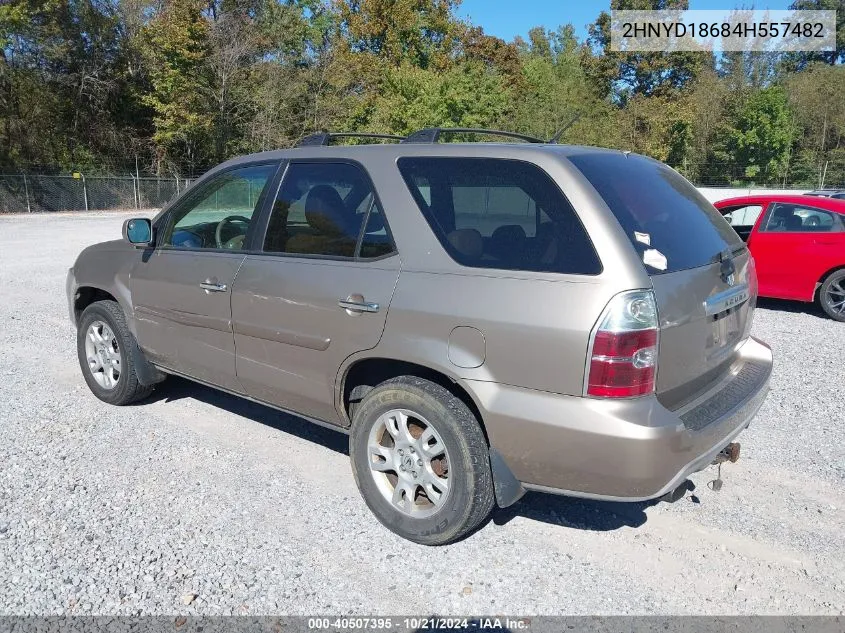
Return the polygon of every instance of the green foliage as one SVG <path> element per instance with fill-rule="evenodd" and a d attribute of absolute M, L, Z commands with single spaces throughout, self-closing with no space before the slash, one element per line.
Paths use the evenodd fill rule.
<path fill-rule="evenodd" d="M 723 158 L 732 158 L 741 172 L 742 177 L 753 182 L 769 182 L 781 175 L 786 165 L 795 134 L 786 94 L 782 88 L 774 86 L 754 92 L 739 110 L 734 124 L 725 134 L 720 153 Z"/>
<path fill-rule="evenodd" d="M 407 134 L 415 130 L 430 126 L 451 127 L 482 127 L 489 126 L 500 120 L 511 102 L 512 95 L 502 82 L 502 77 L 479 62 L 468 62 L 451 68 L 441 73 L 404 64 L 398 68 L 388 70 L 380 95 L 374 100 L 369 120 L 371 129 L 392 133 Z"/>
<path fill-rule="evenodd" d="M 570 24 L 551 31 L 538 27 L 508 43 L 456 17 L 457 0 L 13 0 L 0 4 L 0 166 L 4 169 L 134 171 L 136 158 L 140 169 L 192 176 L 233 155 L 288 146 L 315 129 L 358 130 L 404 134 L 426 126 L 497 127 L 549 138 L 565 127 L 560 142 L 599 145 L 641 152 L 670 163 L 696 182 L 781 184 L 788 181 L 809 185 L 845 183 L 845 102 L 842 98 L 845 0 L 795 0 L 795 8 L 838 8 L 839 44 L 834 54 L 727 53 L 718 61 L 703 53 L 620 53 L 609 50 L 609 13 L 601 12 L 582 43 Z M 611 0 L 613 9 L 685 8 L 689 0 Z"/>
<path fill-rule="evenodd" d="M 200 161 L 201 152 L 207 151 L 214 118 L 208 108 L 211 86 L 208 62 L 210 54 L 209 41 L 211 26 L 202 14 L 203 4 L 200 0 L 170 0 L 159 13 L 154 16 L 144 28 L 141 35 L 142 49 L 151 90 L 142 96 L 142 102 L 154 111 L 153 121 L 155 129 L 151 139 L 157 148 L 157 161 L 162 165 L 181 163 L 191 167 Z"/>
<path fill-rule="evenodd" d="M 590 78 L 598 86 L 602 96 L 610 96 L 621 103 L 633 95 L 664 96 L 682 89 L 692 80 L 705 65 L 712 65 L 712 55 L 700 52 L 624 52 L 612 51 L 610 34 L 611 18 L 609 13 L 603 11 L 594 23 L 589 26 L 589 47 L 585 47 L 582 62 Z M 689 8 L 689 0 L 611 0 L 611 10 L 664 10 L 669 9 L 684 10 Z"/>
<path fill-rule="evenodd" d="M 797 140 L 791 172 L 795 177 L 819 187 L 827 183 L 845 183 L 845 113 L 845 101 L 842 97 L 842 87 L 845 83 L 845 67 L 815 63 L 802 72 L 790 76 L 786 82 L 791 107 L 797 128 Z"/>

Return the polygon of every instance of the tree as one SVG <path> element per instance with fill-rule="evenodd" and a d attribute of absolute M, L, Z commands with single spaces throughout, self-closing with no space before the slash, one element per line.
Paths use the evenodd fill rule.
<path fill-rule="evenodd" d="M 824 183 L 845 183 L 845 102 L 842 98 L 841 86 L 845 85 L 845 67 L 839 65 L 833 66 L 817 63 L 808 67 L 805 71 L 789 77 L 785 85 L 794 118 L 799 132 L 795 150 L 796 155 L 791 171 L 800 179 L 820 186 Z"/>
<path fill-rule="evenodd" d="M 475 60 L 457 65 L 442 73 L 416 67 L 407 63 L 389 71 L 381 91 L 374 99 L 367 127 L 377 131 L 404 135 L 425 127 L 496 127 L 504 117 L 511 100 L 511 94 L 498 74 Z"/>
<path fill-rule="evenodd" d="M 736 101 L 727 81 L 713 70 L 707 69 L 700 73 L 684 96 L 688 106 L 687 131 L 688 142 L 683 156 L 676 164 L 688 179 L 705 184 L 728 184 L 727 169 L 731 166 L 720 163 L 715 153 L 722 137 L 725 133 L 733 105 Z"/>
<path fill-rule="evenodd" d="M 142 29 L 142 48 L 151 90 L 142 96 L 142 101 L 153 109 L 154 132 L 151 138 L 157 147 L 156 158 L 157 166 L 193 174 L 200 168 L 207 166 L 208 152 L 214 117 L 209 106 L 211 83 L 208 63 L 210 51 L 210 25 L 202 13 L 204 6 L 203 0 L 168 0 L 163 7 Z"/>
<path fill-rule="evenodd" d="M 443 67 L 454 46 L 454 29 L 457 23 L 452 12 L 459 2 L 455 0 L 336 0 L 342 32 L 352 52 L 367 52 L 395 67 L 406 61 L 419 68 Z"/>
<path fill-rule="evenodd" d="M 788 56 L 789 64 L 793 70 L 802 70 L 812 63 L 819 61 L 831 65 L 838 63 L 845 63 L 845 0 L 795 0 L 790 6 L 790 10 L 831 10 L 836 11 L 836 46 L 833 52 L 806 52 L 794 53 Z"/>
<path fill-rule="evenodd" d="M 570 126 L 560 141 L 600 145 L 616 145 L 615 125 L 609 123 L 614 115 L 612 108 L 600 99 L 580 64 L 579 44 L 572 25 L 566 25 L 553 32 L 539 28 L 530 30 L 528 43 L 521 43 L 521 64 L 523 79 L 515 99 L 515 110 L 513 120 L 509 126 L 521 132 L 549 139 L 566 126 Z"/>
<path fill-rule="evenodd" d="M 783 176 L 794 137 L 794 126 L 785 91 L 780 87 L 775 86 L 755 91 L 738 112 L 732 127 L 728 130 L 717 154 L 722 160 L 735 162 L 741 176 L 757 184 L 776 183 L 778 178 Z"/>
<path fill-rule="evenodd" d="M 582 63 L 590 79 L 596 83 L 602 96 L 611 96 L 617 101 L 623 102 L 630 95 L 663 96 L 681 89 L 693 80 L 702 67 L 713 65 L 712 57 L 700 52 L 620 52 L 611 50 L 611 15 L 603 11 L 594 23 L 588 27 L 588 45 L 582 48 Z M 688 0 L 611 0 L 611 10 L 688 10 Z"/>

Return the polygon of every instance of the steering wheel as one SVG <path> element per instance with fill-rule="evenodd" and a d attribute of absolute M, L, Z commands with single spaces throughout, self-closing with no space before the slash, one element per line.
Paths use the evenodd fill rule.
<path fill-rule="evenodd" d="M 217 248 L 239 248 L 243 243 L 245 237 L 246 229 L 249 225 L 251 219 L 238 215 L 233 215 L 223 218 L 217 225 L 215 231 L 215 240 Z M 237 222 L 245 224 L 245 230 L 243 234 L 235 236 L 224 243 L 222 237 L 224 228 L 227 224 Z"/>

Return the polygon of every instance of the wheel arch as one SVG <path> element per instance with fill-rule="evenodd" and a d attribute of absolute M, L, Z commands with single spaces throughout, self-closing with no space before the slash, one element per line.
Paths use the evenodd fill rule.
<path fill-rule="evenodd" d="M 497 506 L 507 507 L 519 500 L 525 493 L 525 489 L 515 476 L 497 449 L 491 445 L 481 410 L 470 391 L 462 386 L 457 377 L 439 369 L 413 362 L 384 357 L 368 357 L 355 360 L 342 370 L 338 388 L 340 400 L 340 414 L 345 427 L 351 425 L 352 409 L 355 402 L 359 401 L 373 388 L 386 380 L 403 375 L 411 375 L 428 380 L 443 387 L 465 404 L 476 418 L 484 436 L 488 449 Z"/>
<path fill-rule="evenodd" d="M 819 299 L 819 295 L 818 294 L 821 287 L 827 279 L 829 277 L 833 274 L 837 272 L 845 269 L 845 263 L 838 265 L 833 267 L 823 273 L 816 282 L 814 287 L 813 294 L 811 301 L 815 301 Z"/>
<path fill-rule="evenodd" d="M 443 387 L 467 405 L 478 421 L 489 445 L 489 440 L 480 408 L 471 393 L 460 384 L 457 377 L 436 368 L 414 362 L 401 360 L 388 357 L 377 356 L 358 359 L 352 362 L 342 371 L 339 386 L 340 403 L 342 408 L 341 413 L 345 426 L 351 424 L 351 405 L 363 398 L 371 389 L 389 379 L 404 375 L 410 375 L 429 380 Z"/>
<path fill-rule="evenodd" d="M 73 300 L 74 324 L 78 326 L 81 315 L 88 306 L 98 301 L 109 300 L 120 304 L 117 298 L 109 292 L 99 287 L 88 285 L 83 285 L 76 289 Z"/>
<path fill-rule="evenodd" d="M 135 370 L 139 383 L 144 386 L 150 386 L 164 380 L 165 374 L 149 362 L 139 346 L 125 307 L 119 299 L 109 292 L 99 287 L 91 285 L 82 285 L 75 290 L 73 301 L 74 327 L 79 327 L 80 319 L 86 308 L 99 301 L 110 301 L 115 302 L 122 312 L 130 341 L 130 350 L 128 351 L 136 365 Z"/>

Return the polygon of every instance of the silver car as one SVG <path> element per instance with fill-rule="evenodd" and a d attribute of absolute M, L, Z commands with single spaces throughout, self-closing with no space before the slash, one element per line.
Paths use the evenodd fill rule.
<path fill-rule="evenodd" d="M 349 433 L 352 470 L 366 503 L 385 526 L 408 539 L 429 545 L 455 541 L 481 525 L 493 507 L 514 504 L 527 489 L 621 502 L 678 496 L 690 474 L 738 452 L 734 439 L 748 426 L 766 396 L 773 361 L 769 347 L 749 335 L 757 291 L 754 264 L 744 243 L 715 209 L 678 173 L 658 161 L 625 152 L 547 143 L 438 143 L 439 130 L 425 130 L 397 143 L 337 146 L 323 133 L 296 148 L 239 157 L 214 168 L 153 219 L 127 220 L 123 238 L 83 250 L 66 280 L 71 318 L 78 330 L 78 354 L 84 378 L 97 398 L 118 406 L 144 398 L 167 375 L 182 376 Z"/>

